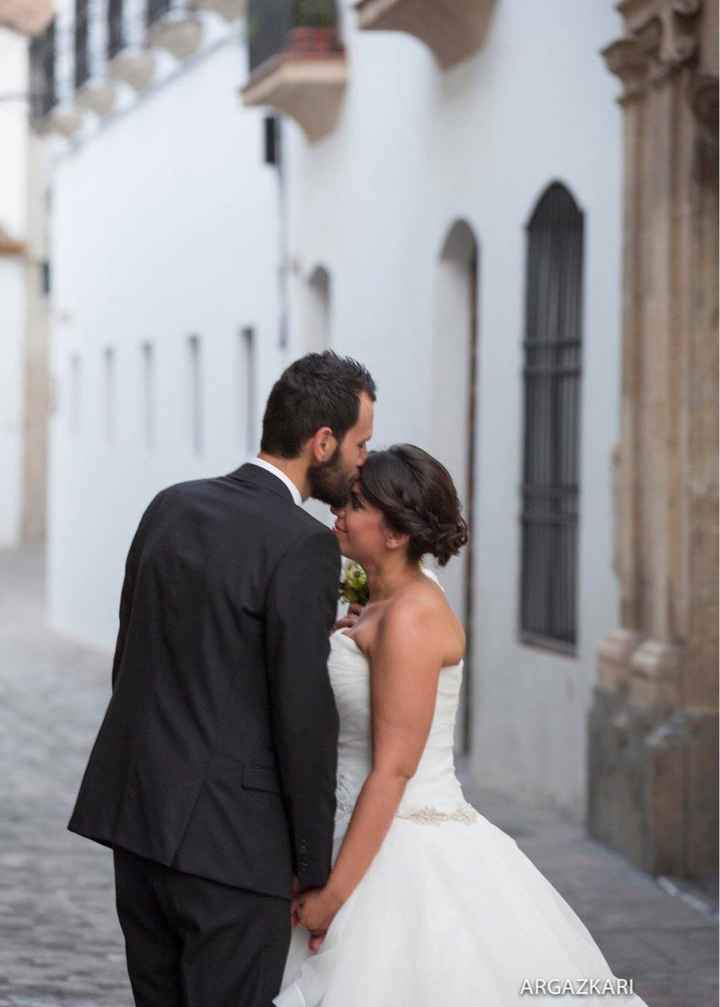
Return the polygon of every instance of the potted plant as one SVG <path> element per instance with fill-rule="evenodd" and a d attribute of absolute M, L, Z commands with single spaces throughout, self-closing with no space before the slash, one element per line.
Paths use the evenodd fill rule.
<path fill-rule="evenodd" d="M 289 47 L 293 51 L 318 55 L 336 52 L 339 48 L 337 37 L 337 14 L 335 0 L 294 0 L 293 9 L 293 27 L 289 36 Z"/>

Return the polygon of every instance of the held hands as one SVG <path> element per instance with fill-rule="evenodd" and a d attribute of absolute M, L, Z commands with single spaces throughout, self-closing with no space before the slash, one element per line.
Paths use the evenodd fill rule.
<path fill-rule="evenodd" d="M 342 901 L 326 887 L 321 889 L 313 889 L 294 896 L 291 908 L 292 926 L 303 925 L 310 933 L 309 950 L 315 954 L 319 949 L 336 914 L 341 907 Z"/>
<path fill-rule="evenodd" d="M 334 629 L 337 630 L 347 627 L 353 627 L 357 622 L 363 611 L 363 606 L 357 603 L 351 603 L 345 616 L 336 622 Z"/>
<path fill-rule="evenodd" d="M 298 879 L 294 877 L 292 887 L 291 916 L 292 927 L 303 925 L 310 933 L 309 948 L 312 953 L 316 953 L 322 944 L 326 933 L 343 902 L 330 892 L 328 888 L 313 889 L 300 893 Z M 358 603 L 351 603 L 345 615 L 335 623 L 334 630 L 353 627 L 363 613 L 363 606 Z"/>

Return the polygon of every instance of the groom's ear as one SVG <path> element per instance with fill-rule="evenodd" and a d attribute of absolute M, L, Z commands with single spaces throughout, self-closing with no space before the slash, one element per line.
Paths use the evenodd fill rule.
<path fill-rule="evenodd" d="M 323 463 L 328 461 L 333 455 L 336 449 L 337 444 L 337 440 L 332 430 L 329 426 L 325 426 L 318 429 L 311 439 L 310 443 L 312 460 L 317 463 Z"/>

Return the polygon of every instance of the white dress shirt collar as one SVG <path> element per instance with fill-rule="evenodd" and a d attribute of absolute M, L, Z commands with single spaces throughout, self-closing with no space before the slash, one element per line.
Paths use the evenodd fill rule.
<path fill-rule="evenodd" d="M 285 484 L 290 492 L 296 505 L 301 506 L 303 502 L 302 496 L 298 488 L 292 480 L 281 470 L 271 463 L 259 457 L 249 459 L 250 463 L 258 466 L 273 474 Z"/>

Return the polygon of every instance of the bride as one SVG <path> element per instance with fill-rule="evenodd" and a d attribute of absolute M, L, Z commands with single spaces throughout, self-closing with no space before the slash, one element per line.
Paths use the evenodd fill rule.
<path fill-rule="evenodd" d="M 416 446 L 400 445 L 370 455 L 360 473 L 347 508 L 336 511 L 336 530 L 342 554 L 360 563 L 368 573 L 369 601 L 358 620 L 333 633 L 329 669 L 340 720 L 336 813 L 332 871 L 325 888 L 297 895 L 292 905 L 294 930 L 276 1007 L 504 1007 L 528 1003 L 611 1002 L 644 1007 L 628 979 L 616 979 L 585 925 L 509 836 L 465 801 L 453 764 L 453 737 L 463 669 L 464 632 L 437 582 L 421 565 L 422 556 L 433 554 L 442 566 L 467 543 L 467 529 L 452 479 L 441 464 Z"/>

